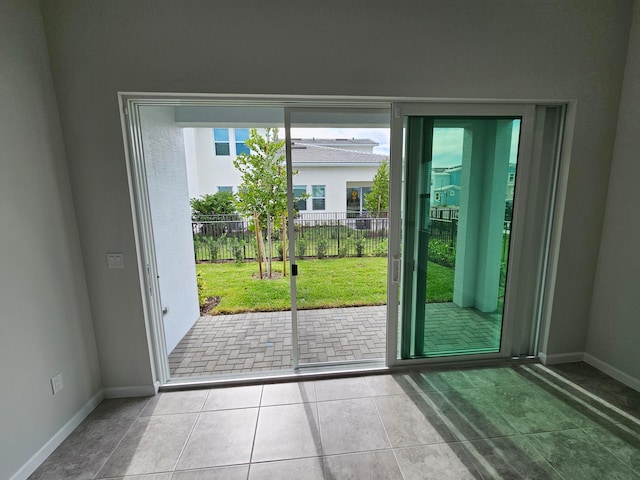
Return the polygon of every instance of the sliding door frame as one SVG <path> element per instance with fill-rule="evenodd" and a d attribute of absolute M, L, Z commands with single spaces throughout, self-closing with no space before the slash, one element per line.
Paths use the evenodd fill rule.
<path fill-rule="evenodd" d="M 165 341 L 150 210 L 140 135 L 139 106 L 271 106 L 285 108 L 285 125 L 290 126 L 289 109 L 334 107 L 338 109 L 377 108 L 391 108 L 389 227 L 387 291 L 387 328 L 386 369 L 421 364 L 484 361 L 513 357 L 512 342 L 514 325 L 511 319 L 517 309 L 510 300 L 533 285 L 519 281 L 513 273 L 522 265 L 521 255 L 510 255 L 504 312 L 506 321 L 500 353 L 417 359 L 399 359 L 400 297 L 402 270 L 401 246 L 403 187 L 403 129 L 405 116 L 457 116 L 461 117 L 511 115 L 522 117 L 518 165 L 518 184 L 514 200 L 514 221 L 511 240 L 514 253 L 523 243 L 523 202 L 536 186 L 530 183 L 534 151 L 534 137 L 536 133 L 536 106 L 561 106 L 565 109 L 562 120 L 568 123 L 557 139 L 563 150 L 557 154 L 550 211 L 545 219 L 548 230 L 542 268 L 546 282 L 537 286 L 539 310 L 532 341 L 538 349 L 538 335 L 543 345 L 548 334 L 548 328 L 560 239 L 559 235 L 568 173 L 568 160 L 575 113 L 575 102 L 566 100 L 493 101 L 446 101 L 426 98 L 256 95 L 232 95 L 119 92 L 118 96 L 136 248 L 137 264 L 151 367 L 156 385 L 183 385 L 193 383 L 228 383 L 274 378 L 270 375 L 250 374 L 238 379 L 203 377 L 192 379 L 171 379 Z M 295 247 L 290 243 L 290 258 L 295 262 Z M 287 160 L 289 168 L 291 144 L 287 142 Z M 289 377 L 293 373 L 284 371 L 275 377 Z M 293 209 L 293 196 L 289 195 L 288 210 Z M 288 187 L 292 188 L 292 180 L 288 169 Z"/>
<path fill-rule="evenodd" d="M 140 108 L 152 106 L 165 107 L 194 106 L 258 107 L 265 106 L 283 108 L 285 128 L 289 133 L 291 122 L 291 112 L 310 112 L 330 109 L 334 112 L 363 112 L 367 110 L 390 110 L 391 100 L 377 98 L 355 97 L 309 97 L 198 95 L 118 93 L 131 207 L 133 216 L 137 263 L 152 372 L 156 385 L 170 386 L 197 383 L 221 383 L 292 376 L 297 370 L 338 367 L 341 371 L 385 367 L 380 365 L 366 366 L 371 361 L 344 361 L 346 362 L 299 365 L 295 275 L 290 275 L 292 338 L 292 369 L 275 372 L 255 372 L 236 376 L 222 375 L 214 377 L 171 378 L 165 337 L 158 271 L 141 132 Z M 287 202 L 289 218 L 293 218 L 293 188 L 291 150 L 291 141 L 288 134 L 285 145 L 286 155 L 288 197 Z M 289 265 L 295 265 L 295 242 L 289 242 Z M 294 238 L 293 222 L 289 222 L 288 231 L 289 238 Z"/>
<path fill-rule="evenodd" d="M 295 122 L 292 122 L 292 116 L 299 114 L 319 115 L 326 114 L 358 114 L 366 116 L 368 114 L 379 114 L 382 110 L 391 112 L 391 103 L 352 104 L 346 103 L 341 106 L 331 103 L 327 104 L 320 102 L 314 105 L 302 104 L 285 106 L 285 122 L 287 181 L 288 207 L 288 219 L 289 223 L 287 235 L 291 239 L 295 238 L 294 225 L 294 213 L 292 150 L 292 142 L 291 127 L 295 128 Z M 336 361 L 301 363 L 299 354 L 298 321 L 300 317 L 297 307 L 297 295 L 296 276 L 292 273 L 290 277 L 292 328 L 293 367 L 295 370 L 314 369 L 328 367 L 351 368 L 362 368 L 386 366 L 388 357 L 385 350 L 385 357 L 380 359 L 360 359 Z M 293 271 L 296 259 L 294 242 L 289 242 L 290 271 Z M 387 277 L 390 277 L 390 264 L 388 255 L 387 272 Z M 362 123 L 362 127 L 381 128 Z M 388 127 L 391 131 L 391 122 L 389 118 Z M 388 334 L 388 320 L 386 334 Z M 325 125 L 324 128 L 332 128 Z M 389 303 L 387 295 L 387 307 Z M 374 121 L 373 125 L 377 125 Z"/>
<path fill-rule="evenodd" d="M 405 119 L 412 116 L 427 117 L 521 117 L 516 187 L 513 206 L 513 215 L 507 273 L 500 351 L 493 353 L 463 354 L 458 355 L 402 359 L 400 354 L 402 319 L 401 290 L 406 287 L 400 282 L 399 288 L 389 288 L 388 367 L 395 367 L 424 364 L 484 361 L 526 357 L 537 353 L 543 306 L 549 289 L 543 280 L 522 275 L 526 255 L 533 253 L 524 236 L 526 231 L 531 229 L 531 223 L 541 219 L 526 218 L 525 213 L 527 201 L 536 185 L 532 182 L 534 163 L 538 159 L 535 154 L 535 140 L 543 126 L 535 114 L 538 102 L 488 103 L 471 103 L 395 102 L 392 107 L 390 195 L 390 230 L 406 234 L 404 226 L 405 165 L 404 150 Z M 390 267 L 390 285 L 405 277 L 405 261 L 400 262 L 403 239 L 402 234 L 389 239 L 389 258 L 394 263 Z M 539 308 L 532 315 L 531 322 L 517 321 L 516 317 L 523 309 L 518 303 L 523 292 L 536 292 Z M 553 160 L 553 189 L 550 208 L 546 211 L 544 228 L 550 232 L 553 221 L 554 199 L 557 194 L 557 176 L 560 154 Z M 529 351 L 523 354 L 515 345 L 515 339 L 521 336 L 523 328 L 530 328 L 532 337 Z M 551 245 L 549 232 L 540 266 L 543 272 L 550 268 L 555 270 L 555 265 L 549 263 L 547 257 Z M 558 141 L 563 142 L 563 135 L 559 132 Z M 553 106 L 565 104 L 553 102 Z"/>

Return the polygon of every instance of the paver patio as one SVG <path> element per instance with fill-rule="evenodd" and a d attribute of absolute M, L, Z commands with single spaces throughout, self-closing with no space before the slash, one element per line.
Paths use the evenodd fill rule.
<path fill-rule="evenodd" d="M 258 312 L 201 317 L 168 357 L 172 378 L 280 370 L 292 368 L 291 322 L 290 311 L 276 312 Z M 386 330 L 386 306 L 362 307 L 308 310 L 298 311 L 298 328 L 300 363 L 334 362 L 347 360 L 380 359 L 385 358 Z M 440 303 L 427 305 L 428 321 L 426 329 L 426 346 L 428 351 L 459 350 L 463 348 L 478 348 L 499 344 L 500 334 L 500 316 L 481 313 L 472 309 L 463 309 L 451 303 Z"/>

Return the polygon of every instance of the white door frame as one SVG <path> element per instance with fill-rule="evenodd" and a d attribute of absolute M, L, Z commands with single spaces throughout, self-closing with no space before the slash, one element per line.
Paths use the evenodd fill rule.
<path fill-rule="evenodd" d="M 532 340 L 537 353 L 538 333 L 543 319 L 543 308 L 545 298 L 549 293 L 550 284 L 546 283 L 544 272 L 541 280 L 529 278 L 523 279 L 520 274 L 526 255 L 536 254 L 526 242 L 524 236 L 534 219 L 528 218 L 523 214 L 527 201 L 536 185 L 532 183 L 534 163 L 540 159 L 534 146 L 536 137 L 540 137 L 543 124 L 536 116 L 536 102 L 471 103 L 459 102 L 394 102 L 392 108 L 390 188 L 390 231 L 403 232 L 402 218 L 404 165 L 404 118 L 411 116 L 454 117 L 521 117 L 521 131 L 519 144 L 517 186 L 514 198 L 513 222 L 511 232 L 511 248 L 508 260 L 508 272 L 503 319 L 503 331 L 499 352 L 414 359 L 400 359 L 398 354 L 400 317 L 400 287 L 392 288 L 397 280 L 404 277 L 401 271 L 401 235 L 390 236 L 389 243 L 390 274 L 389 279 L 388 345 L 387 350 L 388 366 L 393 367 L 437 363 L 449 363 L 459 361 L 470 362 L 510 358 L 514 356 L 514 338 L 519 333 L 516 318 L 518 310 L 519 292 L 536 292 L 539 304 L 534 321 L 536 338 Z M 555 265 L 547 261 L 548 252 L 553 247 L 549 233 L 546 240 L 543 255 L 538 265 L 543 272 L 549 269 L 555 271 Z M 554 168 L 552 172 L 555 194 L 565 195 L 556 188 L 560 159 L 559 155 L 549 161 Z M 550 204 L 545 220 L 551 233 L 553 219 L 554 199 L 546 199 Z M 567 102 L 543 102 L 555 107 Z M 564 140 L 561 133 L 558 140 Z"/>
<path fill-rule="evenodd" d="M 142 143 L 139 109 L 143 106 L 192 106 L 196 105 L 235 106 L 270 106 L 283 108 L 287 134 L 286 151 L 288 195 L 288 216 L 293 219 L 293 193 L 290 130 L 290 116 L 292 111 L 314 111 L 320 108 L 338 111 L 356 111 L 360 109 L 390 109 L 391 101 L 371 98 L 292 97 L 220 96 L 197 96 L 165 94 L 131 94 L 119 93 L 119 99 L 127 170 L 136 244 L 137 260 L 149 349 L 153 370 L 158 383 L 163 385 L 171 382 L 170 371 L 166 346 L 159 284 L 147 181 Z M 299 361 L 297 325 L 296 290 L 295 277 L 290 275 L 291 288 L 292 354 L 293 370 L 300 368 Z M 295 264 L 295 245 L 289 242 L 289 265 Z M 293 222 L 289 222 L 288 238 L 294 238 Z M 316 367 L 329 364 L 309 364 L 301 367 Z M 359 363 L 369 362 L 339 362 L 355 366 Z M 184 379 L 180 379 L 178 383 L 184 383 Z"/>
<path fill-rule="evenodd" d="M 518 216 L 524 200 L 532 187 L 521 180 L 527 177 L 533 161 L 533 143 L 536 105 L 568 105 L 571 112 L 567 117 L 571 127 L 575 110 L 575 102 L 562 100 L 502 101 L 479 101 L 467 100 L 444 102 L 440 99 L 371 97 L 250 95 L 227 95 L 119 92 L 118 97 L 120 108 L 135 239 L 140 284 L 149 352 L 154 373 L 158 383 L 166 384 L 171 380 L 166 350 L 150 210 L 140 135 L 139 106 L 225 105 L 230 106 L 277 106 L 285 108 L 285 128 L 290 127 L 290 109 L 328 107 L 343 109 L 372 108 L 391 108 L 391 125 L 388 274 L 387 285 L 387 333 L 386 364 L 389 368 L 438 362 L 449 363 L 453 360 L 473 361 L 508 357 L 511 335 L 504 334 L 500 353 L 492 356 L 485 354 L 450 357 L 398 360 L 399 293 L 401 274 L 401 224 L 403 173 L 403 118 L 408 115 L 441 116 L 473 116 L 511 114 L 522 115 L 522 122 L 518 174 L 520 180 L 514 201 L 514 219 Z M 549 308 L 544 306 L 544 298 L 552 295 L 560 239 L 556 229 L 549 233 L 544 269 L 547 282 L 541 285 L 540 310 L 540 331 L 548 327 Z M 556 209 L 548 215 L 548 223 L 561 223 L 561 208 L 566 190 L 569 144 L 572 128 L 567 128 L 560 141 L 567 144 L 560 167 L 560 154 L 556 168 L 558 175 L 554 181 L 555 197 L 551 200 Z M 507 283 L 507 291 L 512 293 L 525 287 L 516 283 L 512 274 Z M 517 245 L 523 229 L 515 223 L 512 230 L 512 242 Z M 513 271 L 518 268 L 519 259 L 510 254 L 508 270 Z M 292 301 L 292 329 L 297 328 L 295 302 Z M 510 318 L 512 309 L 507 297 L 505 304 L 505 318 Z M 290 262 L 295 260 L 295 247 L 290 243 Z M 292 192 L 291 169 L 288 168 L 288 188 Z M 290 192 L 287 209 L 293 210 L 293 197 Z M 287 162 L 290 168 L 290 142 L 287 141 Z M 297 348 L 294 348 L 294 365 L 298 365 Z M 291 278 L 293 295 L 295 295 L 295 279 Z M 292 342 L 297 347 L 297 333 Z M 293 225 L 288 233 L 291 239 Z M 504 326 L 510 329 L 510 321 Z"/>
<path fill-rule="evenodd" d="M 290 239 L 294 238 L 294 227 L 293 223 L 294 213 L 293 184 L 292 175 L 291 134 L 292 116 L 299 113 L 306 114 L 344 114 L 359 113 L 364 115 L 381 110 L 387 110 L 391 113 L 391 102 L 354 104 L 345 102 L 345 105 L 337 105 L 333 102 L 329 103 L 318 102 L 314 104 L 296 104 L 285 107 L 285 126 L 288 193 L 288 214 L 289 222 L 288 235 Z M 298 347 L 298 316 L 296 290 L 296 275 L 290 274 L 291 289 L 291 296 L 293 367 L 297 370 L 314 369 L 336 366 L 340 367 L 365 368 L 372 366 L 380 366 L 380 359 L 372 359 L 350 360 L 335 362 L 300 363 Z M 295 247 L 293 242 L 289 242 L 289 255 L 291 267 L 295 264 Z M 387 357 L 385 353 L 384 366 L 387 366 Z M 392 126 L 389 121 L 389 129 Z"/>

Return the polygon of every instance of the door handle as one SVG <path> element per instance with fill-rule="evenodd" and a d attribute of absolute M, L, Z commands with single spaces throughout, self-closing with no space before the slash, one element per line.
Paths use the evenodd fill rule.
<path fill-rule="evenodd" d="M 397 284 L 399 284 L 400 280 L 400 258 L 396 257 L 392 257 L 391 274 L 391 279 L 392 283 Z"/>

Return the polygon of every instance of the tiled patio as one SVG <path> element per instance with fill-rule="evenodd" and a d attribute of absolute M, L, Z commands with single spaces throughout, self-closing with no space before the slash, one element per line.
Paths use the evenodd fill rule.
<path fill-rule="evenodd" d="M 201 317 L 168 357 L 172 378 L 280 370 L 292 368 L 291 323 L 290 312 L 263 312 Z M 381 359 L 385 357 L 386 329 L 386 306 L 362 307 L 298 311 L 299 325 L 300 363 L 334 362 L 348 360 Z M 500 333 L 499 317 L 481 313 L 472 309 L 463 309 L 449 303 L 427 305 L 428 322 L 426 326 L 426 347 L 429 352 L 455 351 L 499 345 Z"/>
<path fill-rule="evenodd" d="M 501 315 L 483 313 L 471 308 L 461 308 L 451 303 L 433 303 L 426 306 L 425 335 L 425 352 L 432 354 L 449 354 L 453 352 L 475 352 L 498 351 L 500 346 L 501 332 Z"/>

